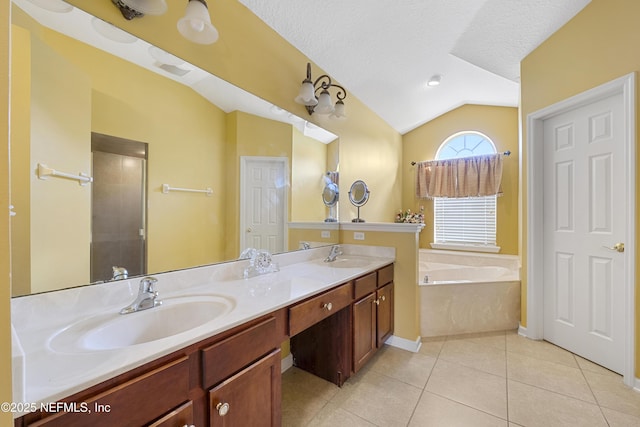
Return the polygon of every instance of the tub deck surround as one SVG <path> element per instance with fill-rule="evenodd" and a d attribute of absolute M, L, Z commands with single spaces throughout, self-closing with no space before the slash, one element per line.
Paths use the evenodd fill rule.
<path fill-rule="evenodd" d="M 156 287 L 160 299 L 182 296 L 217 295 L 232 299 L 235 305 L 231 312 L 188 331 L 152 342 L 113 350 L 91 351 L 79 353 L 64 353 L 53 351 L 49 345 L 53 336 L 75 322 L 106 312 L 118 313 L 120 309 L 130 303 L 137 294 L 140 278 L 82 287 L 12 299 L 12 322 L 25 356 L 25 401 L 30 403 L 53 402 L 184 347 L 292 304 L 386 265 L 396 260 L 394 248 L 373 247 L 356 245 L 341 245 L 343 257 L 358 260 L 357 267 L 332 267 L 323 262 L 329 251 L 329 247 L 306 250 L 273 256 L 273 261 L 279 264 L 280 271 L 245 279 L 241 276 L 248 263 L 244 260 L 154 275 L 158 280 Z M 136 312 L 123 316 L 136 316 Z"/>
<path fill-rule="evenodd" d="M 430 337 L 514 329 L 518 328 L 520 317 L 520 290 L 521 284 L 519 278 L 520 264 L 518 256 L 420 249 L 419 258 L 419 278 L 418 285 L 420 297 L 420 332 L 422 337 Z M 423 282 L 425 275 L 429 278 L 428 283 Z"/>

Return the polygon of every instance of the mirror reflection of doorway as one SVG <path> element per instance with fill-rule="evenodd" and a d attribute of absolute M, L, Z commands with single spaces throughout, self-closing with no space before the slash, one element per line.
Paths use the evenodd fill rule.
<path fill-rule="evenodd" d="M 146 275 L 146 172 L 147 144 L 92 132 L 92 173 L 94 180 L 92 185 L 91 264 L 90 272 L 91 282 L 111 280 L 114 275 L 113 266 L 126 269 L 129 276 Z"/>

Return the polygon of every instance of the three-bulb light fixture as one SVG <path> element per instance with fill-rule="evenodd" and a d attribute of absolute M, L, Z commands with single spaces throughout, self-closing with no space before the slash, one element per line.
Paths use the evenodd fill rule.
<path fill-rule="evenodd" d="M 211 22 L 206 0 L 188 0 L 188 2 L 184 16 L 178 20 L 177 27 L 180 34 L 187 39 L 195 43 L 204 44 L 213 44 L 218 38 L 218 32 Z M 111 0 L 114 5 L 119 8 L 124 18 L 128 20 L 146 15 L 161 15 L 165 13 L 167 9 L 167 5 L 165 0 Z"/>
<path fill-rule="evenodd" d="M 333 118 L 343 119 L 346 118 L 344 100 L 346 97 L 346 91 L 343 87 L 332 82 L 331 78 L 326 74 L 319 77 L 314 81 L 312 80 L 310 63 L 307 63 L 307 74 L 305 80 L 303 80 L 298 96 L 295 98 L 295 102 L 304 105 L 310 115 L 314 113 L 328 115 Z M 329 89 L 332 87 L 338 89 L 336 93 L 337 102 L 333 106 Z M 316 95 L 319 90 L 321 94 Z"/>

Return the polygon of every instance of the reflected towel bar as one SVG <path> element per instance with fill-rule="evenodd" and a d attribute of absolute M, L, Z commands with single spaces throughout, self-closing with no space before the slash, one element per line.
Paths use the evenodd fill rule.
<path fill-rule="evenodd" d="M 196 193 L 204 193 L 208 196 L 212 196 L 213 192 L 212 188 L 207 188 L 203 190 L 197 189 L 180 188 L 176 187 L 172 187 L 167 184 L 163 184 L 162 187 L 162 193 L 167 194 L 171 191 L 189 192 Z"/>
<path fill-rule="evenodd" d="M 64 178 L 78 181 L 81 186 L 87 185 L 93 181 L 92 177 L 81 172 L 77 175 L 67 173 L 63 172 L 50 168 L 44 164 L 38 163 L 37 171 L 37 175 L 39 179 L 45 180 L 52 176 L 55 177 Z"/>

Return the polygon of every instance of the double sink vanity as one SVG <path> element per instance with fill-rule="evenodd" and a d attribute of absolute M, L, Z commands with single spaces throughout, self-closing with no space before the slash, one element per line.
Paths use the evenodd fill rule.
<path fill-rule="evenodd" d="M 246 277 L 251 261 L 245 260 L 156 275 L 151 291 L 161 303 L 125 315 L 119 312 L 139 299 L 139 278 L 12 299 L 12 323 L 14 327 L 14 402 L 24 402 L 22 413 L 16 415 L 15 426 L 209 426 L 278 426 L 281 422 L 281 345 L 289 341 L 294 365 L 339 385 L 360 369 L 393 332 L 393 249 L 343 244 L 340 255 L 327 263 L 328 246 L 273 256 L 271 270 Z"/>

